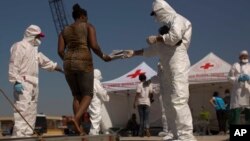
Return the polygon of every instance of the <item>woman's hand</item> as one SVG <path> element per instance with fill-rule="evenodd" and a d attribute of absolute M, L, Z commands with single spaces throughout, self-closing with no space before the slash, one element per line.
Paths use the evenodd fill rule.
<path fill-rule="evenodd" d="M 112 60 L 112 58 L 110 56 L 103 54 L 102 59 L 106 62 L 108 62 Z"/>

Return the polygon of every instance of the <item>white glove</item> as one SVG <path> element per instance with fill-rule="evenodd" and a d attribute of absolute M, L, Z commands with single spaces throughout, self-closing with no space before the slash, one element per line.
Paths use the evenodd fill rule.
<path fill-rule="evenodd" d="M 55 71 L 56 71 L 60 72 L 64 74 L 64 72 L 62 68 L 58 65 L 57 65 L 55 69 Z"/>
<path fill-rule="evenodd" d="M 123 58 L 130 58 L 134 55 L 134 51 L 132 50 L 124 50 L 123 53 L 123 55 L 124 53 Z"/>
<path fill-rule="evenodd" d="M 153 35 L 150 36 L 146 39 L 147 43 L 151 45 L 151 44 L 155 44 L 157 41 L 157 36 Z"/>

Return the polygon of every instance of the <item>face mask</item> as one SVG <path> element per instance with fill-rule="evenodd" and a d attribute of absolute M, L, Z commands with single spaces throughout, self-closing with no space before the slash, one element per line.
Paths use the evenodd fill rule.
<path fill-rule="evenodd" d="M 96 78 L 96 79 L 101 81 L 103 79 L 101 75 Z"/>
<path fill-rule="evenodd" d="M 158 17 L 157 19 L 156 15 L 153 16 L 155 22 L 159 22 Z"/>
<path fill-rule="evenodd" d="M 249 60 L 247 59 L 242 59 L 241 62 L 245 64 L 249 62 Z"/>
<path fill-rule="evenodd" d="M 101 77 L 99 78 L 100 82 L 103 78 Z"/>
<path fill-rule="evenodd" d="M 162 23 L 160 19 L 155 16 L 154 17 L 154 21 L 160 26 L 164 26 L 165 24 L 163 22 Z"/>
<path fill-rule="evenodd" d="M 41 44 L 41 40 L 40 40 L 36 38 L 34 42 L 34 46 L 40 46 Z"/>

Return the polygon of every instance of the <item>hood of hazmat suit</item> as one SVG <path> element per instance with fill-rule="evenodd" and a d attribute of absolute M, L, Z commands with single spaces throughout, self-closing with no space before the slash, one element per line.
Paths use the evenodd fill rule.
<path fill-rule="evenodd" d="M 243 55 L 247 55 L 248 57 L 248 51 L 246 50 L 244 50 L 240 52 L 240 56 Z"/>
<path fill-rule="evenodd" d="M 240 55 L 248 55 L 248 52 L 246 50 L 242 50 L 240 53 Z"/>
<path fill-rule="evenodd" d="M 170 5 L 163 0 L 155 0 L 153 3 L 152 7 L 153 11 L 156 14 L 154 15 L 157 21 L 158 22 L 163 25 L 167 25 L 169 26 L 174 19 L 177 13 L 175 11 Z"/>
<path fill-rule="evenodd" d="M 30 42 L 34 40 L 36 36 L 45 37 L 44 33 L 42 33 L 41 28 L 39 26 L 35 25 L 30 25 L 26 30 L 24 34 L 24 39 Z"/>
<path fill-rule="evenodd" d="M 94 78 L 101 81 L 102 79 L 102 75 L 100 70 L 98 69 L 94 69 Z"/>
<path fill-rule="evenodd" d="M 191 40 L 192 28 L 191 22 L 181 15 L 176 12 L 166 1 L 162 0 L 154 0 L 153 4 L 152 5 L 153 14 L 150 15 L 154 15 L 158 23 L 159 22 L 162 26 L 166 26 L 169 27 L 169 33 L 162 35 L 165 44 L 166 44 L 172 47 L 177 46 L 184 44 L 188 49 L 190 41 Z"/>
<path fill-rule="evenodd" d="M 102 101 L 109 101 L 109 97 L 106 90 L 104 89 L 100 81 L 101 79 L 102 81 L 102 75 L 100 70 L 96 69 L 94 69 L 94 95 L 93 99 L 95 100 L 96 98 Z"/>

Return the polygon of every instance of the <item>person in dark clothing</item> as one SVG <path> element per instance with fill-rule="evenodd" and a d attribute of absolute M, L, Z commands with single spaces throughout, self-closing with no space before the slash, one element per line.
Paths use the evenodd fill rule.
<path fill-rule="evenodd" d="M 150 137 L 151 135 L 149 130 L 150 126 L 149 123 L 150 105 L 151 105 L 150 100 L 150 95 L 154 93 L 153 92 L 152 84 L 145 80 L 147 79 L 147 78 L 145 74 L 143 73 L 144 74 L 140 74 L 139 77 L 140 83 L 137 85 L 136 94 L 134 101 L 134 108 L 138 107 L 138 111 L 140 119 L 139 136 L 143 137 L 146 133 L 146 136 Z"/>
<path fill-rule="evenodd" d="M 210 103 L 215 107 L 218 123 L 219 127 L 219 134 L 221 135 L 226 134 L 226 119 L 225 121 L 226 116 L 225 114 L 226 106 L 223 99 L 220 97 L 218 92 L 214 92 L 213 95 L 214 96 L 210 99 Z"/>
<path fill-rule="evenodd" d="M 133 137 L 134 136 L 138 136 L 139 125 L 136 120 L 136 115 L 137 114 L 133 113 L 130 119 L 129 119 L 126 127 L 127 131 L 131 131 Z"/>
<path fill-rule="evenodd" d="M 225 103 L 226 106 L 225 115 L 226 124 L 227 132 L 229 131 L 229 127 L 230 123 L 229 124 L 230 112 L 230 91 L 231 90 L 227 89 L 225 91 L 225 97 L 223 99 Z"/>
<path fill-rule="evenodd" d="M 94 79 L 93 72 L 94 68 L 92 56 L 91 51 L 93 51 L 98 57 L 107 62 L 112 60 L 108 55 L 104 54 L 98 44 L 96 36 L 96 31 L 94 26 L 88 22 L 87 10 L 81 8 L 77 3 L 73 7 L 72 17 L 74 18 L 75 22 L 70 25 L 65 27 L 60 34 L 58 38 L 58 53 L 63 62 L 66 80 L 71 90 L 73 98 L 73 108 L 74 116 L 71 120 L 77 132 L 81 135 L 85 135 L 86 133 L 80 126 L 82 122 L 81 118 L 86 111 L 89 106 L 93 96 L 93 83 Z"/>

